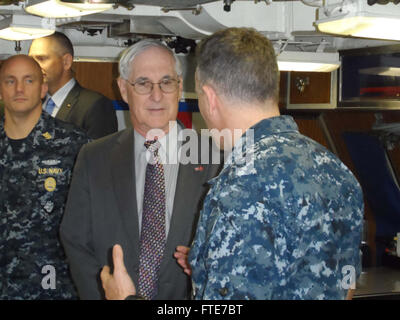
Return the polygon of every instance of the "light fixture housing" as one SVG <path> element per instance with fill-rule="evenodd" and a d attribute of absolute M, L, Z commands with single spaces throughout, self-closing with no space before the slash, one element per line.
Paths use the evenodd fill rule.
<path fill-rule="evenodd" d="M 340 67 L 339 53 L 312 52 L 292 51 L 284 51 L 277 56 L 278 67 L 280 71 L 296 71 L 319 72 L 330 72 L 335 70 Z"/>
<path fill-rule="evenodd" d="M 18 41 L 25 40 L 29 40 L 50 35 L 55 32 L 55 21 L 47 21 L 50 19 L 45 19 L 38 17 L 26 15 L 14 15 L 10 17 L 0 20 L 0 38 L 8 40 Z"/>
<path fill-rule="evenodd" d="M 75 17 L 87 15 L 96 13 L 108 10 L 112 8 L 112 3 L 97 3 L 93 1 L 82 1 L 78 3 L 72 3 L 62 2 L 58 0 L 26 0 L 25 9 L 28 13 L 44 17 L 53 18 L 60 18 Z"/>
<path fill-rule="evenodd" d="M 340 4 L 327 10 L 318 9 L 318 15 L 322 16 L 315 23 L 316 28 L 323 33 L 333 34 L 337 35 L 364 38 L 392 40 L 400 40 L 400 10 L 400 6 L 393 3 L 389 3 L 385 5 L 377 5 L 369 6 L 366 1 L 345 1 Z"/>
<path fill-rule="evenodd" d="M 88 5 L 88 6 L 92 5 L 109 4 L 114 4 L 119 3 L 117 4 L 128 2 L 125 0 L 61 0 L 59 1 L 63 4 Z"/>

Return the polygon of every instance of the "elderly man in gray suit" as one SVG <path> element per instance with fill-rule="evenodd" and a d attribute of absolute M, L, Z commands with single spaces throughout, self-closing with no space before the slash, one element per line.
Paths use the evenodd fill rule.
<path fill-rule="evenodd" d="M 115 132 L 119 129 L 116 116 L 111 100 L 99 93 L 82 87 L 80 85 L 73 76 L 72 66 L 74 54 L 72 43 L 62 32 L 55 32 L 54 34 L 33 40 L 28 54 L 33 57 L 40 65 L 49 89 L 43 104 L 44 110 L 53 116 L 61 120 L 72 123 L 86 132 L 90 138 L 96 139 Z"/>
<path fill-rule="evenodd" d="M 179 61 L 167 46 L 157 40 L 145 39 L 126 49 L 120 60 L 118 84 L 124 101 L 129 104 L 132 127 L 90 143 L 81 150 L 75 168 L 65 214 L 61 226 L 61 237 L 69 262 L 74 282 L 82 299 L 99 299 L 105 297 L 99 277 L 103 265 L 112 265 L 111 251 L 116 244 L 123 249 L 126 268 L 141 296 L 147 299 L 187 299 L 190 294 L 190 279 L 179 266 L 173 256 L 178 246 L 189 246 L 193 238 L 200 208 L 208 188 L 207 181 L 216 175 L 219 168 L 219 164 L 201 164 L 199 159 L 210 156 L 209 140 L 203 141 L 178 138 L 181 132 L 186 131 L 176 119 L 182 90 L 182 74 Z M 182 156 L 188 152 L 197 154 L 199 160 L 183 164 Z M 193 149 L 186 147 L 191 141 Z M 179 158 L 179 150 L 185 150 Z"/>

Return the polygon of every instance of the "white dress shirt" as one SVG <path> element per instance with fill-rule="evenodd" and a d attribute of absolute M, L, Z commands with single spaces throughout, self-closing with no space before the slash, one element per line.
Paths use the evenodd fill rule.
<path fill-rule="evenodd" d="M 58 90 L 51 96 L 47 93 L 46 98 L 42 106 L 43 110 L 45 110 L 47 103 L 47 102 L 51 97 L 55 105 L 55 106 L 51 115 L 54 118 L 60 109 L 65 99 L 74 86 L 76 82 L 77 81 L 73 78 L 72 78 L 62 87 Z"/>

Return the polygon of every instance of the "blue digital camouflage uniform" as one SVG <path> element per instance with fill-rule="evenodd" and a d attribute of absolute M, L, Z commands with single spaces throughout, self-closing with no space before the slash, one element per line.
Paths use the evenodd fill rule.
<path fill-rule="evenodd" d="M 1 181 L 0 200 L 0 299 L 68 299 L 77 298 L 69 273 L 62 247 L 60 246 L 58 232 L 66 200 L 73 165 L 77 154 L 83 144 L 88 142 L 87 135 L 75 129 L 72 125 L 53 118 L 43 112 L 37 124 L 27 138 L 22 144 L 18 152 L 14 151 L 4 131 L 4 121 L 0 120 L 0 177 Z M 55 270 L 56 288 L 52 289 L 52 280 L 46 276 L 54 275 Z M 47 265 L 54 267 L 54 269 L 47 269 Z"/>
<path fill-rule="evenodd" d="M 361 274 L 360 249 L 363 215 L 363 198 L 360 186 L 352 174 L 338 158 L 318 143 L 300 134 L 296 124 L 290 116 L 281 116 L 263 120 L 254 126 L 254 143 L 245 146 L 246 134 L 239 141 L 244 144 L 243 149 L 236 144 L 219 175 L 210 181 L 211 188 L 206 198 L 189 258 L 192 269 L 194 299 L 344 299 L 351 281 L 344 281 L 344 265 L 353 266 L 356 274 Z M 245 163 L 246 157 L 255 161 Z"/>

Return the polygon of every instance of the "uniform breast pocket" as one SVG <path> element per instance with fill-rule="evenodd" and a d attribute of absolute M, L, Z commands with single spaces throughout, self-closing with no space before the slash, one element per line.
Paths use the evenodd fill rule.
<path fill-rule="evenodd" d="M 37 194 L 37 198 L 38 204 L 41 210 L 41 214 L 47 215 L 52 213 L 54 209 L 56 204 L 57 192 L 58 192 L 57 188 L 58 182 L 56 177 L 43 174 L 38 177 L 36 184 Z"/>
<path fill-rule="evenodd" d="M 37 200 L 41 209 L 41 213 L 43 217 L 52 216 L 56 210 L 64 207 L 66 200 L 68 189 L 68 185 L 70 172 L 69 170 L 65 170 L 60 166 L 58 167 L 42 167 L 38 169 L 38 173 L 36 185 L 38 194 Z"/>

